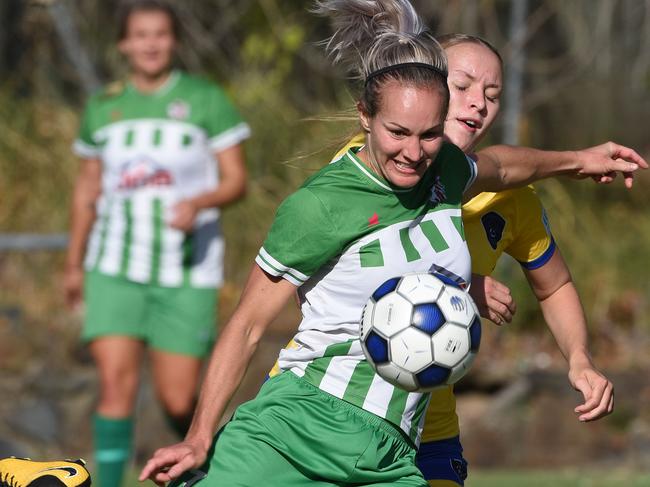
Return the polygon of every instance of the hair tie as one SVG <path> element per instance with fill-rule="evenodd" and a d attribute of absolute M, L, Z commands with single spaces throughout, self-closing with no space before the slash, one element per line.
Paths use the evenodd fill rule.
<path fill-rule="evenodd" d="M 421 68 L 427 69 L 436 73 L 443 77 L 446 81 L 448 73 L 430 64 L 419 62 L 407 62 L 405 63 L 401 63 L 385 67 L 372 72 L 366 77 L 365 84 L 367 85 L 370 80 L 385 73 L 392 71 L 398 70 L 404 68 L 408 68 L 412 67 Z"/>

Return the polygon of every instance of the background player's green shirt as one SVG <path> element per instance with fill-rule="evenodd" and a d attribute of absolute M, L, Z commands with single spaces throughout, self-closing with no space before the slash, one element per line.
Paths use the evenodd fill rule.
<path fill-rule="evenodd" d="M 285 200 L 278 210 L 272 227 L 256 259 L 261 268 L 273 275 L 282 277 L 298 286 L 303 318 L 298 332 L 289 346 L 280 352 L 277 371 L 290 371 L 329 393 L 388 420 L 404 431 L 414 442 L 418 441 L 429 395 L 404 391 L 391 385 L 376 374 L 365 359 L 358 339 L 362 310 L 368 298 L 384 280 L 411 272 L 426 272 L 434 269 L 458 280 L 469 282 L 471 264 L 461 218 L 461 200 L 463 192 L 473 181 L 476 175 L 475 164 L 453 145 L 444 145 L 438 157 L 417 185 L 410 189 L 398 189 L 373 173 L 360 161 L 352 149 L 310 178 L 300 189 Z"/>
<path fill-rule="evenodd" d="M 222 283 L 223 240 L 219 224 L 219 213 L 217 209 L 202 210 L 197 216 L 193 230 L 187 234 L 168 226 L 173 204 L 217 187 L 219 178 L 215 153 L 239 143 L 250 135 L 250 131 L 221 89 L 210 82 L 175 70 L 161 88 L 152 93 L 141 93 L 129 84 L 110 87 L 89 100 L 82 121 L 79 136 L 74 146 L 76 154 L 84 158 L 98 158 L 102 164 L 102 193 L 97 205 L 97 219 L 92 230 L 86 255 L 86 268 L 108 275 L 123 276 L 132 281 L 176 287 L 185 283 L 198 287 L 216 287 Z"/>

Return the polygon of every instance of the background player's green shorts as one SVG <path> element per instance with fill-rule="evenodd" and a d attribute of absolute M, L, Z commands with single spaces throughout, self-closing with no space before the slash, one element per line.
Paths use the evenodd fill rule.
<path fill-rule="evenodd" d="M 415 449 L 401 432 L 382 419 L 320 390 L 290 372 L 285 372 L 268 380 L 256 398 L 240 406 L 232 419 L 217 436 L 207 461 L 201 470 L 208 474 L 203 478 L 196 471 L 188 473 L 172 484 L 176 487 L 186 487 L 196 481 L 196 487 L 267 487 L 362 486 L 385 487 L 392 486 L 427 487 L 427 483 L 415 465 Z"/>
<path fill-rule="evenodd" d="M 213 288 L 194 288 L 187 286 L 172 288 L 134 282 L 121 277 L 108 276 L 95 272 L 87 272 L 85 276 L 84 291 L 85 315 L 82 337 L 86 342 L 104 336 L 128 336 L 144 340 L 152 348 L 168 352 L 199 357 L 204 357 L 210 350 L 216 336 L 216 314 L 217 290 Z"/>

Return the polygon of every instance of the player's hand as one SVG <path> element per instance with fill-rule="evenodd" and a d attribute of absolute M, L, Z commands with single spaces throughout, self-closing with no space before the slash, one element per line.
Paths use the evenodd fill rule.
<path fill-rule="evenodd" d="M 581 164 L 581 168 L 576 175 L 578 177 L 585 177 L 590 176 L 597 182 L 603 184 L 611 183 L 615 178 L 618 172 L 623 173 L 626 188 L 631 188 L 633 184 L 634 172 L 639 168 L 644 169 L 648 169 L 648 163 L 636 152 L 632 149 L 612 142 L 608 142 L 601 145 L 577 151 L 577 157 Z"/>
<path fill-rule="evenodd" d="M 506 323 L 510 323 L 516 311 L 516 305 L 508 287 L 491 277 L 477 274 L 473 274 L 471 287 L 469 292 L 478 308 L 481 316 L 489 319 L 498 325 L 502 325 Z"/>
<path fill-rule="evenodd" d="M 63 278 L 64 297 L 67 305 L 71 310 L 77 310 L 81 304 L 83 299 L 84 270 L 81 267 L 75 266 L 66 267 Z"/>
<path fill-rule="evenodd" d="M 181 476 L 185 471 L 201 466 L 205 461 L 207 457 L 207 452 L 205 448 L 197 442 L 186 440 L 185 441 L 166 447 L 157 450 L 152 457 L 145 465 L 138 478 L 140 482 L 149 478 L 158 485 L 162 486 L 166 483 Z"/>
<path fill-rule="evenodd" d="M 198 211 L 198 209 L 192 201 L 188 199 L 189 200 L 183 200 L 175 204 L 172 209 L 172 217 L 169 223 L 170 226 L 187 233 L 192 230 Z"/>
<path fill-rule="evenodd" d="M 571 366 L 568 375 L 569 381 L 573 388 L 582 393 L 584 402 L 576 407 L 573 411 L 578 415 L 578 419 L 583 422 L 593 421 L 601 418 L 611 413 L 614 407 L 614 391 L 613 384 L 601 373 L 597 370 L 589 360 L 585 360 L 579 365 L 575 365 Z"/>

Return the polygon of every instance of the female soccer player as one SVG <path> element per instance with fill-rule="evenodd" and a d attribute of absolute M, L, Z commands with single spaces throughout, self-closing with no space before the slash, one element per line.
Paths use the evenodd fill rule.
<path fill-rule="evenodd" d="M 485 156 L 478 166 L 452 144 L 442 144 L 448 101 L 446 56 L 407 0 L 324 0 L 316 2 L 316 11 L 333 18 L 336 31 L 329 45 L 336 61 L 349 61 L 364 82 L 357 107 L 367 143 L 362 150 L 352 151 L 315 174 L 282 203 L 254 265 L 239 304 L 215 346 L 190 430 L 182 443 L 158 450 L 145 466 L 139 478 L 166 482 L 202 465 L 182 479 L 189 483 L 202 477 L 205 486 L 285 486 L 320 485 L 427 486 L 413 459 L 428 395 L 402 391 L 377 376 L 363 356 L 359 342 L 359 321 L 365 300 L 385 279 L 408 272 L 427 272 L 433 263 L 468 281 L 471 273 L 468 249 L 459 226 L 463 192 L 503 189 L 553 174 L 600 174 L 615 170 L 632 171 L 637 165 L 606 157 L 577 163 L 572 154 L 555 153 L 530 165 L 514 165 Z M 280 373 L 267 380 L 255 399 L 241 406 L 215 440 L 214 429 L 240 381 L 264 330 L 298 288 L 303 318 L 292 344 L 280 352 Z"/>
<path fill-rule="evenodd" d="M 613 385 L 594 367 L 588 352 L 585 316 L 569 271 L 554 241 L 541 203 L 531 186 L 497 193 L 481 193 L 463 205 L 463 221 L 472 260 L 473 282 L 472 294 L 479 303 L 483 315 L 500 324 L 511 321 L 514 305 L 508 289 L 496 281 L 483 277 L 492 273 L 499 258 L 504 252 L 519 261 L 540 304 L 544 317 L 569 365 L 569 383 L 584 395 L 584 403 L 574 408 L 580 421 L 591 421 L 610 413 L 613 407 Z M 461 34 L 450 34 L 438 38 L 448 57 L 450 101 L 445 128 L 445 137 L 470 155 L 495 121 L 500 107 L 499 100 L 502 87 L 502 60 L 497 50 L 483 39 Z M 419 466 L 432 487 L 461 486 L 467 473 L 458 434 L 459 430 L 452 387 L 434 391 L 427 411 L 422 439 L 417 458 Z"/>
<path fill-rule="evenodd" d="M 160 0 L 132 0 L 122 4 L 118 15 L 119 49 L 129 63 L 129 79 L 112 84 L 88 101 L 75 150 L 82 160 L 73 195 L 71 236 L 66 265 L 65 286 L 68 302 L 75 307 L 84 296 L 85 314 L 83 333 L 99 371 L 100 390 L 93 431 L 99 482 L 103 487 L 118 487 L 130 449 L 133 413 L 144 346 L 148 345 L 156 391 L 171 421 L 182 437 L 186 431 L 194 408 L 202 357 L 210 350 L 215 334 L 217 289 L 222 281 L 223 238 L 219 226 L 219 208 L 239 199 L 245 191 L 245 169 L 242 143 L 250 131 L 221 89 L 213 83 L 171 68 L 180 25 L 170 6 Z"/>

